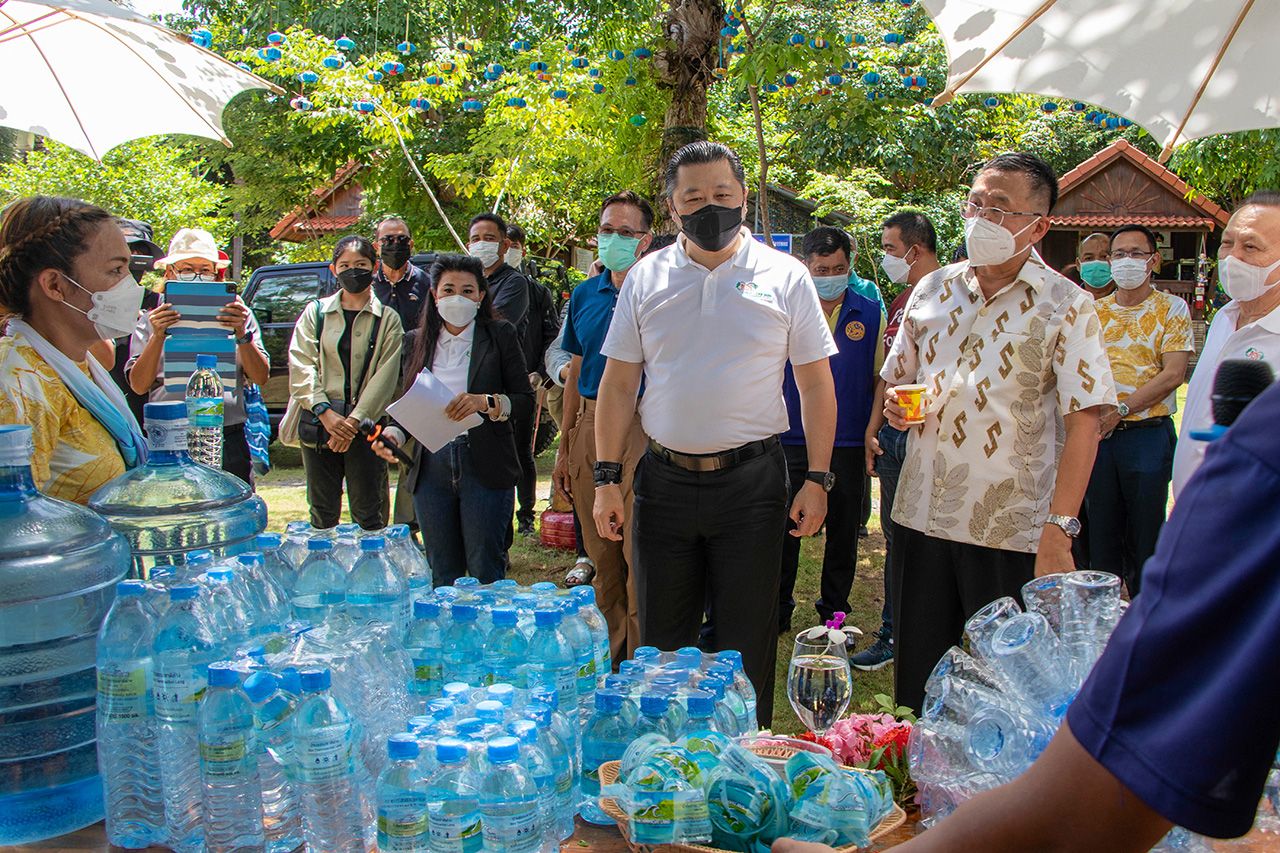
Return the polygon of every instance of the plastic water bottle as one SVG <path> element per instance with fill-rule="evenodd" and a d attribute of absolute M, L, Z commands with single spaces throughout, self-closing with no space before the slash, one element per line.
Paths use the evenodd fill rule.
<path fill-rule="evenodd" d="M 594 694 L 597 688 L 597 676 L 596 663 L 598 650 L 589 630 L 579 615 L 579 605 L 577 599 L 569 598 L 562 601 L 560 608 L 563 615 L 561 628 L 572 649 L 574 658 L 576 702 L 581 722 L 585 723 L 594 710 Z"/>
<path fill-rule="evenodd" d="M 544 705 L 533 705 L 525 710 L 525 717 L 537 725 L 537 742 L 542 752 L 546 755 L 554 775 L 554 789 L 550 838 L 559 841 L 566 839 L 574 833 L 574 817 L 580 801 L 580 782 L 576 761 L 572 752 L 573 747 L 556 732 L 552 723 L 552 710 Z"/>
<path fill-rule="evenodd" d="M 301 812 L 297 794 L 290 777 L 293 772 L 294 756 L 292 729 L 292 719 L 296 706 L 296 696 L 281 688 L 281 680 L 269 671 L 258 671 L 246 677 L 243 688 L 254 708 L 254 726 L 263 815 L 264 837 L 267 853 L 288 853 L 302 844 Z"/>
<path fill-rule="evenodd" d="M 293 729 L 297 783 L 303 807 L 306 842 L 309 849 L 329 853 L 365 853 L 373 847 L 371 810 L 360 791 L 369 789 L 361 785 L 354 753 L 359 737 L 356 723 L 343 705 L 330 693 L 331 672 L 327 669 L 304 669 L 300 674 L 304 698 L 294 714 Z"/>
<path fill-rule="evenodd" d="M 222 657 L 209 615 L 199 600 L 200 589 L 197 585 L 184 583 L 169 587 L 170 607 L 157 625 L 154 649 L 155 705 L 158 724 L 158 740 L 168 846 L 179 853 L 202 850 L 203 844 L 201 793 L 196 720 L 199 700 L 206 688 L 208 666 Z"/>
<path fill-rule="evenodd" d="M 734 650 L 720 651 L 716 656 L 716 661 L 728 663 L 732 667 L 733 678 L 727 687 L 727 692 L 731 691 L 736 692 L 741 699 L 745 710 L 739 721 L 739 728 L 742 733 L 756 732 L 759 728 L 757 720 L 757 697 L 754 687 L 745 674 L 741 652 Z"/>
<path fill-rule="evenodd" d="M 603 763 L 621 759 L 632 738 L 632 729 L 622 719 L 623 697 L 619 692 L 606 689 L 595 693 L 595 712 L 585 728 L 582 741 L 583 761 L 581 783 L 583 798 L 580 813 L 583 819 L 596 825 L 613 826 L 615 822 L 599 808 L 600 785 L 599 768 Z"/>
<path fill-rule="evenodd" d="M 1057 728 L 1057 724 L 1042 717 L 1013 712 L 997 707 L 990 707 L 978 712 L 969 720 L 966 730 L 966 750 L 974 766 L 1001 776 L 1006 780 L 1011 780 L 1026 770 L 1047 747 Z"/>
<path fill-rule="evenodd" d="M 146 584 L 132 579 L 116 585 L 116 599 L 99 633 L 97 651 L 97 735 L 106 806 L 106 829 L 108 840 L 117 847 L 141 849 L 164 841 L 164 815 L 156 737 L 153 691 L 152 647 L 155 639 L 155 622 L 145 603 Z"/>
<path fill-rule="evenodd" d="M 1055 719 L 1061 719 L 1075 692 L 1061 645 L 1044 617 L 1037 613 L 1020 613 L 1005 621 L 991 638 L 991 653 L 1001 670 L 1018 691 L 1034 705 L 1036 710 Z"/>
<path fill-rule="evenodd" d="M 427 853 L 431 850 L 427 804 L 427 787 L 420 775 L 418 762 L 420 751 L 419 743 L 412 734 L 402 733 L 390 736 L 387 741 L 389 763 L 377 782 L 377 841 L 379 853 Z"/>
<path fill-rule="evenodd" d="M 412 539 L 411 532 L 408 524 L 398 524 L 387 527 L 386 534 L 388 542 L 388 550 L 407 578 L 411 596 L 415 601 L 419 594 L 424 594 L 432 588 L 432 574 L 427 560 Z"/>
<path fill-rule="evenodd" d="M 188 424 L 188 444 L 190 454 L 196 462 L 217 469 L 222 467 L 222 452 L 225 391 L 222 380 L 217 371 L 217 358 L 213 355 L 196 355 L 197 370 L 191 375 L 186 388 L 186 405 Z"/>
<path fill-rule="evenodd" d="M 543 687 L 555 690 L 565 706 L 576 706 L 577 688 L 577 669 L 573 647 L 561 629 L 563 614 L 558 608 L 540 607 L 535 612 L 535 628 L 529 644 L 529 664 L 527 672 L 527 681 L 530 688 Z"/>
<path fill-rule="evenodd" d="M 530 719 L 522 719 L 508 723 L 507 731 L 520 742 L 521 763 L 528 771 L 537 789 L 541 824 L 543 828 L 544 843 L 549 850 L 554 850 L 559 840 L 557 821 L 556 775 L 552 762 L 539 742 L 539 726 Z"/>
<path fill-rule="evenodd" d="M 287 595 L 292 588 L 293 581 L 296 570 L 286 556 L 284 547 L 285 543 L 284 538 L 279 533 L 263 533 L 255 537 L 254 547 L 257 552 L 261 553 L 263 560 L 263 568 L 266 574 L 272 578 L 277 587 L 284 591 Z"/>
<path fill-rule="evenodd" d="M 640 715 L 635 725 L 634 731 L 636 737 L 653 732 L 665 737 L 669 740 L 675 740 L 679 733 L 673 725 L 670 713 L 670 699 L 665 693 L 647 692 L 642 695 L 640 705 Z"/>
<path fill-rule="evenodd" d="M 480 686 L 483 676 L 483 664 L 484 636 L 477 623 L 478 611 L 474 605 L 456 603 L 451 609 L 451 624 L 444 638 L 444 677 L 447 682 L 463 682 L 472 686 Z"/>
<path fill-rule="evenodd" d="M 493 628 L 486 639 L 483 652 L 484 684 L 508 684 L 522 689 L 527 686 L 526 669 L 530 643 L 518 627 L 518 614 L 514 608 L 497 608 L 492 611 Z"/>
<path fill-rule="evenodd" d="M 107 519 L 127 540 L 133 553 L 135 577 L 146 579 L 154 565 L 183 565 L 185 553 L 195 549 L 211 549 L 218 556 L 229 556 L 251 550 L 256 536 L 266 528 L 267 506 L 239 477 L 194 463 L 188 451 L 186 407 L 181 401 L 147 403 L 144 408 L 149 455 L 146 463 L 106 483 L 90 500 L 89 507 Z"/>
<path fill-rule="evenodd" d="M 1102 652 L 1121 615 L 1120 578 L 1100 571 L 1070 572 L 1063 578 L 1061 598 L 1061 641 L 1070 659 L 1070 669 L 1077 684 L 1084 682 Z"/>
<path fill-rule="evenodd" d="M 716 701 L 713 693 L 699 690 L 690 690 L 686 696 L 687 716 L 680 732 L 681 736 L 690 735 L 701 732 L 712 731 L 721 731 L 714 717 Z"/>
<path fill-rule="evenodd" d="M 432 697 L 439 696 L 444 682 L 443 649 L 443 636 L 439 624 L 441 606 L 438 601 L 430 599 L 414 601 L 413 609 L 414 617 L 405 640 L 405 649 L 411 658 L 414 674 L 411 690 L 423 702 Z"/>
<path fill-rule="evenodd" d="M 367 536 L 359 541 L 360 556 L 346 580 L 345 613 L 353 625 L 377 624 L 389 627 L 397 638 L 402 637 L 408 623 L 408 590 L 406 580 L 399 575 L 397 568 L 386 552 L 386 540 L 380 536 Z"/>
<path fill-rule="evenodd" d="M 248 584 L 257 612 L 252 634 L 259 636 L 280 632 L 289 618 L 290 604 L 287 588 L 281 585 L 274 573 L 267 569 L 265 555 L 259 551 L 252 551 L 237 556 L 236 576 Z"/>
<path fill-rule="evenodd" d="M 197 716 L 200 776 L 202 781 L 205 846 L 208 853 L 237 853 L 241 851 L 262 850 L 265 844 L 262 798 L 255 745 L 253 706 L 240 688 L 238 672 L 229 661 L 210 665 L 208 671 L 208 690 L 200 704 Z"/>
<path fill-rule="evenodd" d="M 726 684 L 720 677 L 708 675 L 698 681 L 698 689 L 711 693 L 714 698 L 714 706 L 712 717 L 716 725 L 716 730 L 731 737 L 736 737 L 746 733 L 738 729 L 739 720 L 725 701 L 726 695 Z"/>
<path fill-rule="evenodd" d="M 128 546 L 98 516 L 79 506 L 42 495 L 36 490 L 29 465 L 34 452 L 29 426 L 0 425 L 0 614 L 0 666 L 5 686 L 0 689 L 0 742 L 6 743 L 3 780 L 0 784 L 0 845 L 28 843 L 75 830 L 103 819 L 102 781 L 98 776 L 94 724 L 96 638 L 103 619 L 114 600 L 116 584 L 129 570 Z"/>
<path fill-rule="evenodd" d="M 477 781 L 468 766 L 468 748 L 466 743 L 455 738 L 443 738 L 437 743 L 436 752 L 437 769 L 428 780 L 427 793 L 431 848 L 434 853 L 479 853 L 484 847 L 484 841 Z"/>
<path fill-rule="evenodd" d="M 594 643 L 597 679 L 597 688 L 603 687 L 605 677 L 612 672 L 612 655 L 607 622 L 598 608 L 594 588 L 588 585 L 574 587 L 573 595 L 580 605 L 578 613 L 589 632 Z"/>
<path fill-rule="evenodd" d="M 314 625 L 321 625 L 342 612 L 345 600 L 346 573 L 332 558 L 333 542 L 327 539 L 317 538 L 309 541 L 307 547 L 308 555 L 297 575 L 292 593 L 292 611 L 295 618 L 309 622 Z"/>
<path fill-rule="evenodd" d="M 349 572 L 361 555 L 360 546 L 361 527 L 357 524 L 348 522 L 337 525 L 334 529 L 334 558 L 344 570 L 344 572 Z"/>
<path fill-rule="evenodd" d="M 289 563 L 295 575 L 307 557 L 307 544 L 311 537 L 312 528 L 308 522 L 302 521 L 295 521 L 286 523 L 284 539 L 282 546 L 282 556 Z"/>
<path fill-rule="evenodd" d="M 484 845 L 488 853 L 536 853 L 543 845 L 543 828 L 540 818 L 538 790 L 528 771 L 519 764 L 520 752 L 519 741 L 510 737 L 495 737 L 487 743 L 488 772 L 481 778 L 479 799 Z"/>
<path fill-rule="evenodd" d="M 205 592 L 205 607 L 212 619 L 216 635 L 224 642 L 233 647 L 249 639 L 253 616 L 239 594 L 232 586 L 234 572 L 226 567 L 210 569 L 203 575 L 203 585 Z"/>
<path fill-rule="evenodd" d="M 532 686 L 528 692 L 528 705 L 526 709 L 526 718 L 530 709 L 536 710 L 544 708 L 550 712 L 550 725 L 552 730 L 565 746 L 568 751 L 572 775 L 577 780 L 581 775 L 581 727 L 576 718 L 571 722 L 569 716 L 562 711 L 558 691 L 550 688 Z M 577 710 L 575 705 L 571 710 Z"/>

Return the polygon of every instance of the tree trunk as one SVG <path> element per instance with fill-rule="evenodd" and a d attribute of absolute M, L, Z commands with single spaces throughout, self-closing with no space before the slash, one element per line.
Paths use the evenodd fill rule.
<path fill-rule="evenodd" d="M 660 174 L 674 152 L 689 142 L 706 138 L 706 123 L 708 107 L 708 89 L 715 79 L 714 72 L 719 59 L 718 48 L 725 9 L 722 0 L 669 0 L 669 7 L 664 22 L 665 45 L 655 53 L 654 66 L 660 86 L 671 90 L 672 97 L 664 119 L 663 137 L 657 170 Z"/>

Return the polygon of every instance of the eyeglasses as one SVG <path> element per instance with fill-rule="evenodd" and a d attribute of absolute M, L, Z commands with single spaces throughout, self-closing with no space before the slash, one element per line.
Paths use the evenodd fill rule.
<path fill-rule="evenodd" d="M 1030 212 L 1008 211 L 995 207 L 984 207 L 974 202 L 970 201 L 962 205 L 961 212 L 963 218 L 970 219 L 981 216 L 996 225 L 1002 225 L 1006 216 L 1044 216 L 1037 212 Z"/>
<path fill-rule="evenodd" d="M 1113 250 L 1110 254 L 1111 260 L 1133 259 L 1140 260 L 1144 260 L 1155 254 L 1155 252 L 1142 251 L 1136 250 L 1132 251 L 1118 250 Z"/>
<path fill-rule="evenodd" d="M 630 229 L 622 228 L 615 229 L 608 227 L 600 227 L 597 236 L 606 236 L 617 235 L 627 239 L 638 239 L 643 237 L 648 232 L 644 231 L 634 231 Z"/>
<path fill-rule="evenodd" d="M 383 245 L 406 244 L 410 243 L 410 237 L 407 235 L 388 235 L 381 238 L 381 242 Z"/>

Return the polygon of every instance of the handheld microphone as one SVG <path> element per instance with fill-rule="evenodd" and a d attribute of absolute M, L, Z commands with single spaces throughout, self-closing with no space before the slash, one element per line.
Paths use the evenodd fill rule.
<path fill-rule="evenodd" d="M 1206 430 L 1192 430 L 1189 437 L 1201 441 L 1213 441 L 1221 437 L 1253 400 L 1272 385 L 1275 380 L 1275 375 L 1268 363 L 1247 359 L 1228 359 L 1221 363 L 1216 373 L 1211 397 L 1214 426 Z"/>
<path fill-rule="evenodd" d="M 370 419 L 366 418 L 360 421 L 358 428 L 359 432 L 364 435 L 370 444 L 379 443 L 386 448 L 401 462 L 407 465 L 413 464 L 410 456 L 404 452 L 396 442 L 382 439 L 383 427 Z"/>

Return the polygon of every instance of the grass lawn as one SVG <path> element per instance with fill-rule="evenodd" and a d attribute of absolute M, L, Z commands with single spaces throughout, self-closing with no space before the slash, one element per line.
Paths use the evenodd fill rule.
<path fill-rule="evenodd" d="M 273 444 L 272 449 L 273 472 L 258 481 L 258 492 L 269 506 L 268 529 L 281 532 L 287 522 L 309 519 L 299 450 Z M 859 540 L 858 571 L 851 598 L 853 609 L 851 621 L 869 635 L 878 629 L 883 597 L 884 541 L 879 532 L 878 486 L 873 486 L 873 514 L 869 526 L 872 536 Z M 542 580 L 562 582 L 564 574 L 574 561 L 573 553 L 544 548 L 535 541 L 518 537 L 511 551 L 512 577 L 525 585 Z M 795 595 L 798 605 L 792 620 L 796 631 L 817 623 L 817 616 L 812 606 L 818 595 L 823 543 L 819 537 L 803 542 Z M 802 730 L 785 695 L 787 667 L 792 648 L 792 636 L 779 638 L 775 703 L 774 731 L 791 733 Z M 873 694 L 892 692 L 893 669 L 891 665 L 875 673 L 855 672 L 852 710 L 871 710 L 874 706 Z M 538 459 L 539 481 L 538 494 L 545 496 L 550 492 L 550 473 L 554 458 L 554 446 Z M 342 519 L 346 522 L 350 518 L 344 508 Z M 864 637 L 859 648 L 870 641 Z"/>

